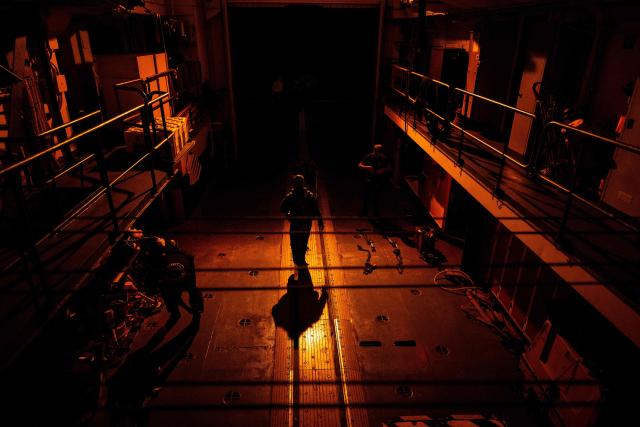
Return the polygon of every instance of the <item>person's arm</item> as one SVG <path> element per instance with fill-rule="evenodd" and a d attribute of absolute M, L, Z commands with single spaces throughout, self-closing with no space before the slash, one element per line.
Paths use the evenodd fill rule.
<path fill-rule="evenodd" d="M 288 193 L 283 199 L 281 203 L 280 208 L 281 212 L 285 215 L 288 215 L 290 210 L 290 193 Z"/>
<path fill-rule="evenodd" d="M 358 167 L 359 170 L 366 171 L 371 173 L 375 172 L 375 168 L 372 166 L 366 164 L 365 162 L 366 158 L 359 162 Z"/>

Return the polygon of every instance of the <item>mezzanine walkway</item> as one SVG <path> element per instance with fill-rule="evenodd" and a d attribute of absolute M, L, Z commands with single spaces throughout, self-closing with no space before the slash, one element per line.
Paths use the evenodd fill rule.
<path fill-rule="evenodd" d="M 554 187 L 529 177 L 524 169 L 506 163 L 501 185 L 504 195 L 500 200 L 493 195 L 500 164 L 500 157 L 477 145 L 470 137 L 465 137 L 462 150 L 464 163 L 462 168 L 456 163 L 460 141 L 460 132 L 453 129 L 447 140 L 434 142 L 424 120 L 415 119 L 413 110 L 405 111 L 398 106 L 386 105 L 385 114 L 487 209 L 495 217 L 558 274 L 634 343 L 640 347 L 640 316 L 637 309 L 640 298 L 640 289 L 636 284 L 640 268 L 640 248 L 638 244 L 638 231 L 631 231 L 616 218 L 606 216 L 591 206 L 576 199 L 570 209 L 564 237 L 566 243 L 561 250 L 553 241 L 559 232 L 567 195 Z"/>

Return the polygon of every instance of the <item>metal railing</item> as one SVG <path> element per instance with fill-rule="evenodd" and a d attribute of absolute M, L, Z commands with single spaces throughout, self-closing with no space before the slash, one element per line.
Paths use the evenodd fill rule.
<path fill-rule="evenodd" d="M 32 290 L 36 290 L 32 280 L 31 269 L 27 266 L 31 261 L 43 291 L 47 291 L 47 276 L 43 268 L 41 255 L 38 250 L 38 245 L 64 227 L 81 213 L 87 209 L 97 200 L 104 195 L 107 200 L 109 217 L 112 229 L 108 239 L 114 244 L 120 232 L 117 211 L 113 201 L 112 190 L 127 174 L 148 159 L 147 171 L 150 175 L 152 184 L 150 191 L 153 196 L 158 190 L 155 174 L 155 167 L 152 160 L 159 149 L 169 141 L 172 135 L 167 130 L 164 112 L 162 113 L 164 138 L 158 138 L 153 112 L 157 107 L 163 112 L 163 101 L 170 99 L 169 93 L 156 91 L 149 93 L 145 93 L 144 100 L 141 104 L 106 120 L 101 120 L 99 124 L 84 130 L 60 142 L 7 166 L 0 170 L 0 183 L 14 195 L 17 215 L 27 235 L 22 248 L 20 257 L 4 269 L 11 269 L 17 262 L 23 261 L 26 275 Z M 80 203 L 66 212 L 65 218 L 43 237 L 37 240 L 25 196 L 25 188 L 22 184 L 32 169 L 51 154 L 73 143 L 86 142 L 89 138 L 92 143 L 88 148 L 92 153 L 81 158 L 40 184 L 52 184 L 56 198 L 56 181 L 78 168 L 82 168 L 90 161 L 95 160 L 100 179 L 99 188 Z M 105 160 L 102 133 L 110 126 L 116 123 L 127 124 L 126 119 L 138 114 L 143 127 L 146 149 L 143 155 L 113 179 L 109 179 Z M 101 115 L 101 111 L 97 110 L 88 114 L 40 134 L 35 138 L 42 138 Z"/>
<path fill-rule="evenodd" d="M 433 145 L 446 139 L 449 143 L 452 136 L 451 129 L 455 129 L 459 134 L 455 163 L 460 167 L 464 167 L 464 145 L 468 141 L 497 157 L 498 163 L 495 185 L 491 188 L 476 177 L 478 181 L 500 199 L 505 195 L 502 189 L 504 170 L 507 162 L 565 193 L 567 197 L 556 238 L 557 243 L 561 241 L 566 231 L 568 217 L 574 200 L 577 199 L 609 218 L 614 218 L 622 225 L 633 232 L 638 232 L 638 228 L 618 212 L 596 201 L 591 200 L 582 195 L 577 187 L 582 165 L 583 154 L 586 144 L 606 144 L 613 148 L 640 155 L 640 148 L 556 121 L 543 122 L 538 115 L 457 87 L 397 65 L 392 65 L 391 84 L 392 93 L 397 95 L 401 108 L 400 114 L 404 116 L 405 132 L 410 124 L 416 131 L 420 131 L 417 121 L 424 116 L 426 129 L 430 134 L 428 139 Z M 456 121 L 456 112 L 461 111 L 464 118 L 468 118 L 469 103 L 472 99 L 493 105 L 508 113 L 525 117 L 531 120 L 531 130 L 533 137 L 528 141 L 532 146 L 522 160 L 510 154 L 509 147 L 509 137 L 500 143 L 501 147 L 497 149 L 495 141 L 486 140 L 464 128 L 464 120 Z M 541 151 L 546 149 L 545 144 L 549 142 L 549 136 L 554 132 L 559 133 L 561 130 L 584 137 L 579 141 L 578 152 L 568 184 L 555 180 L 539 171 Z M 446 96 L 438 93 L 446 90 Z M 411 110 L 413 118 L 408 117 Z"/>
<path fill-rule="evenodd" d="M 536 172 L 539 178 L 567 194 L 567 201 L 563 211 L 560 227 L 557 238 L 562 239 L 566 230 L 567 222 L 568 218 L 574 199 L 579 200 L 611 218 L 615 218 L 617 222 L 632 232 L 637 232 L 638 228 L 629 221 L 627 221 L 618 214 L 595 203 L 578 194 L 577 187 L 578 182 L 583 160 L 583 156 L 586 143 L 597 144 L 607 144 L 621 150 L 640 155 L 640 148 L 615 140 L 608 138 L 555 121 L 550 121 L 544 125 L 539 140 L 544 141 L 547 134 L 554 128 L 559 129 L 563 129 L 567 132 L 585 136 L 589 140 L 581 141 L 578 145 L 578 150 L 575 167 L 568 187 L 549 178 L 543 174 Z"/>
<path fill-rule="evenodd" d="M 464 142 L 466 136 L 482 146 L 499 155 L 500 160 L 499 165 L 499 169 L 495 187 L 493 191 L 498 197 L 502 197 L 503 193 L 501 186 L 505 165 L 507 160 L 523 168 L 529 168 L 532 161 L 522 162 L 509 154 L 509 139 L 505 138 L 502 144 L 502 149 L 500 150 L 473 134 L 465 130 L 462 124 L 458 125 L 452 122 L 452 126 L 460 132 L 460 141 L 458 153 L 459 164 L 462 159 L 462 154 Z M 506 111 L 532 119 L 532 128 L 536 122 L 536 115 L 501 102 L 458 88 L 453 88 L 453 92 L 461 94 L 463 98 L 463 104 L 462 113 L 466 116 L 468 113 L 470 100 L 476 100 L 500 107 Z"/>

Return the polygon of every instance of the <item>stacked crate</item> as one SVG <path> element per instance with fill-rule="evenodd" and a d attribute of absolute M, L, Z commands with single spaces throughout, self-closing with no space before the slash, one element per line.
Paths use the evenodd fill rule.
<path fill-rule="evenodd" d="M 181 152 L 189 140 L 189 124 L 186 117 L 166 117 L 165 121 L 166 125 L 166 129 L 172 136 L 170 141 L 173 158 L 176 158 Z M 163 129 L 162 119 L 157 117 L 156 118 L 156 129 Z"/>
<path fill-rule="evenodd" d="M 155 117 L 155 126 L 159 136 L 159 142 L 168 135 L 171 137 L 167 143 L 170 148 L 171 156 L 175 159 L 181 152 L 189 140 L 189 123 L 186 117 L 165 117 L 167 135 L 162 131 L 164 128 L 161 117 Z M 125 132 L 124 137 L 126 146 L 128 152 L 141 151 L 146 151 L 144 140 L 143 128 L 139 125 L 129 127 Z"/>

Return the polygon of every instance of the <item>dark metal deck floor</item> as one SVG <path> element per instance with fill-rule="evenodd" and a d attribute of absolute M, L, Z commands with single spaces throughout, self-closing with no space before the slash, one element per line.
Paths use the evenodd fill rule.
<path fill-rule="evenodd" d="M 314 234 L 309 244 L 310 280 L 313 287 L 289 283 L 293 274 L 286 223 L 279 214 L 279 201 L 285 190 L 285 176 L 270 177 L 268 172 L 249 177 L 239 171 L 226 174 L 213 182 L 188 220 L 165 231 L 162 236 L 174 238 L 196 258 L 198 287 L 204 292 L 205 309 L 198 323 L 185 311 L 170 331 L 162 330 L 168 319 L 166 309 L 146 319 L 136 338 L 132 351 L 106 384 L 105 398 L 86 424 L 99 426 L 136 424 L 159 426 L 189 425 L 260 426 L 379 426 L 400 416 L 419 417 L 482 413 L 497 416 L 512 425 L 524 427 L 539 425 L 522 395 L 523 376 L 518 367 L 518 355 L 511 352 L 492 329 L 470 317 L 464 309 L 470 302 L 466 296 L 447 292 L 433 284 L 439 269 L 424 262 L 415 248 L 401 237 L 414 229 L 407 216 L 414 202 L 401 191 L 391 191 L 384 195 L 381 215 L 394 219 L 405 269 L 400 273 L 392 247 L 380 234 L 370 233 L 378 248 L 371 261 L 378 266 L 371 274 L 363 274 L 365 255 L 357 246 L 366 244 L 357 229 L 374 227 L 369 221 L 353 216 L 360 209 L 360 180 L 334 173 L 322 175 L 322 212 L 328 216 L 324 234 Z M 69 376 L 55 371 L 58 361 L 39 357 L 43 350 L 32 355 L 38 367 L 27 366 L 34 385 L 20 380 L 27 407 L 37 400 L 42 413 L 26 415 L 66 425 L 61 409 L 74 410 L 75 400 L 68 398 Z M 440 240 L 437 248 L 448 258 L 445 268 L 455 268 L 460 265 L 461 250 Z"/>
<path fill-rule="evenodd" d="M 506 350 L 491 330 L 468 318 L 460 308 L 468 299 L 439 290 L 432 282 L 437 271 L 420 259 L 417 251 L 397 238 L 407 267 L 401 274 L 391 247 L 377 234 L 371 234 L 379 248 L 372 259 L 378 268 L 371 274 L 363 274 L 364 253 L 356 249 L 363 239 L 353 237 L 358 228 L 372 228 L 368 221 L 352 217 L 359 207 L 359 181 L 327 176 L 321 207 L 324 215 L 337 215 L 339 219 L 326 219 L 325 234 L 312 234 L 308 254 L 310 287 L 290 282 L 294 271 L 290 257 L 288 223 L 278 218 L 278 202 L 284 190 L 283 179 L 234 181 L 213 186 L 191 218 L 167 232 L 195 256 L 198 272 L 197 281 L 205 296 L 205 310 L 197 330 L 189 332 L 190 316 L 184 312 L 178 324 L 155 347 L 148 345 L 169 316 L 164 311 L 148 319 L 137 338 L 136 350 L 146 346 L 149 358 L 129 357 L 129 363 L 138 363 L 132 371 L 122 370 L 123 382 L 108 393 L 132 390 L 148 395 L 143 407 L 128 405 L 121 422 L 143 416 L 145 425 L 306 426 L 379 426 L 383 421 L 403 415 L 491 412 L 523 427 L 532 425 L 523 398 L 511 389 L 522 380 L 515 355 Z M 383 215 L 398 218 L 412 203 L 401 192 L 387 194 Z M 156 357 L 163 361 L 152 384 L 125 372 L 144 372 Z M 439 246 L 453 266 L 459 263 L 460 250 L 440 241 Z M 106 407 L 96 416 L 93 425 L 113 423 L 112 408 Z M 379 315 L 387 315 L 387 323 L 376 320 Z M 365 346 L 366 341 L 378 341 L 378 346 Z M 451 353 L 439 354 L 439 345 Z"/>

